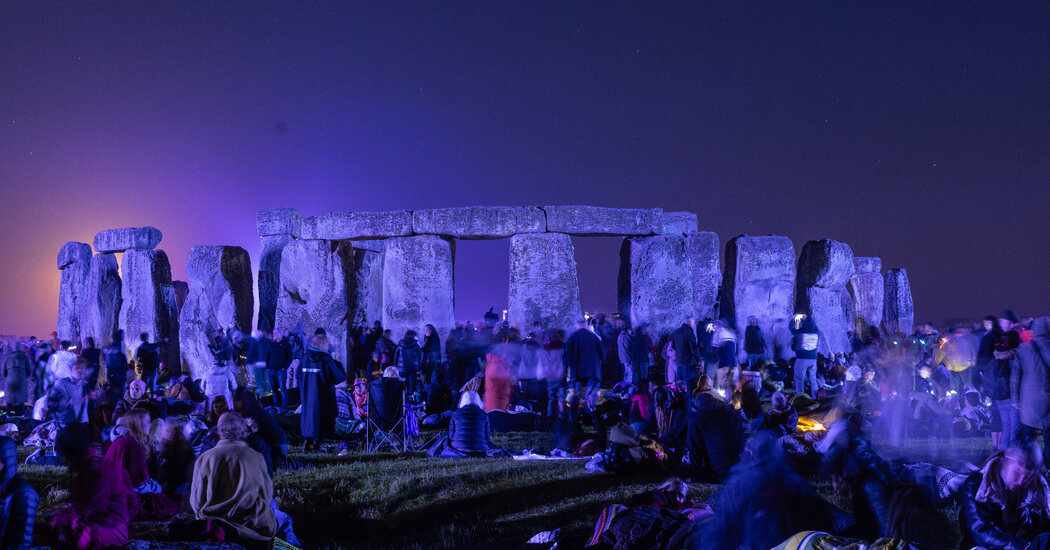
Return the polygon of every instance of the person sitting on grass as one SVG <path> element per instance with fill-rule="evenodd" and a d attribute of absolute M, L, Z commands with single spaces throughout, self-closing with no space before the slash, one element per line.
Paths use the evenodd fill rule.
<path fill-rule="evenodd" d="M 708 481 L 722 481 L 729 475 L 730 469 L 738 460 L 744 445 L 744 428 L 738 414 L 713 391 L 710 378 L 704 375 L 699 381 L 696 395 L 691 403 L 687 418 L 687 430 L 685 447 L 689 462 L 683 464 L 684 474 L 689 478 Z"/>
<path fill-rule="evenodd" d="M 762 428 L 774 431 L 779 436 L 796 434 L 799 418 L 797 410 L 789 404 L 786 396 L 781 392 L 775 392 L 771 397 L 771 410 L 765 417 Z"/>
<path fill-rule="evenodd" d="M 129 542 L 130 507 L 134 498 L 128 487 L 130 483 L 126 472 L 115 465 L 104 460 L 96 448 L 92 446 L 90 430 L 85 424 L 73 424 L 59 433 L 56 444 L 56 451 L 70 469 L 69 504 L 59 510 L 51 522 L 50 540 L 46 540 L 51 546 L 81 550 L 91 550 L 123 546 Z"/>
<path fill-rule="evenodd" d="M 1037 535 L 1050 530 L 1050 488 L 1040 472 L 1042 465 L 1042 455 L 1040 449 L 1034 445 L 1022 446 L 1015 445 L 990 457 L 979 471 L 972 474 L 960 489 L 958 496 L 961 508 L 960 519 L 963 524 L 964 547 L 978 546 L 1006 550 L 1021 550 L 1038 547 L 1029 545 Z"/>
<path fill-rule="evenodd" d="M 136 409 L 129 412 L 119 419 L 117 433 L 122 433 L 114 441 L 107 451 L 105 457 L 106 461 L 125 470 L 129 479 L 129 488 L 135 496 L 130 514 L 134 519 L 146 521 L 166 519 L 172 516 L 178 511 L 179 503 L 176 499 L 164 494 L 159 483 L 152 479 L 148 464 L 150 456 L 150 420 L 148 412 L 142 409 Z"/>
<path fill-rule="evenodd" d="M 189 502 L 196 520 L 209 520 L 210 529 L 204 538 L 211 540 L 221 539 L 241 544 L 249 548 L 267 548 L 277 532 L 278 524 L 271 506 L 273 495 L 273 485 L 262 455 L 249 447 L 244 440 L 248 434 L 248 426 L 236 413 L 228 412 L 220 417 L 217 426 L 220 440 L 216 447 L 203 453 L 195 462 Z"/>
<path fill-rule="evenodd" d="M 11 438 L 4 436 L 0 438 L 0 521 L 0 548 L 11 549 L 28 549 L 32 544 L 35 519 L 39 505 L 39 497 L 35 490 L 17 472 L 18 457 L 16 444 Z"/>
<path fill-rule="evenodd" d="M 121 400 L 117 402 L 113 414 L 114 420 L 116 420 L 133 410 L 143 410 L 147 412 L 151 418 L 158 417 L 159 413 L 157 405 L 151 398 L 147 391 L 146 381 L 138 380 L 133 380 L 128 384 L 128 388 Z"/>
<path fill-rule="evenodd" d="M 490 432 L 488 416 L 483 409 L 484 405 L 482 399 L 477 392 L 466 391 L 461 396 L 458 408 L 452 414 L 448 430 L 447 445 L 436 454 L 441 457 L 454 458 L 470 456 L 484 456 L 492 446 L 489 440 Z"/>

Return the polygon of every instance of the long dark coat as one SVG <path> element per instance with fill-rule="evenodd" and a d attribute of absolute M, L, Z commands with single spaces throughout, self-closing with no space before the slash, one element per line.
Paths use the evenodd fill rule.
<path fill-rule="evenodd" d="M 28 375 L 33 369 L 28 355 L 23 351 L 13 351 L 4 359 L 3 372 L 6 379 L 5 386 L 6 393 L 5 397 L 8 404 L 17 405 L 25 404 L 28 399 Z"/>
<path fill-rule="evenodd" d="M 300 391 L 302 406 L 300 422 L 301 436 L 308 438 L 324 437 L 333 435 L 337 413 L 335 393 L 335 385 L 345 381 L 343 366 L 326 352 L 308 346 L 303 362 L 299 367 L 297 378 Z"/>

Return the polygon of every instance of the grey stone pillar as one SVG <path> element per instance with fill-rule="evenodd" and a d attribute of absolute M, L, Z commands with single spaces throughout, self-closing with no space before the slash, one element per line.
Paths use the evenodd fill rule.
<path fill-rule="evenodd" d="M 167 365 L 180 364 L 178 314 L 168 257 L 163 250 L 147 250 L 134 249 L 125 251 L 121 262 L 122 288 L 122 302 L 118 325 L 124 330 L 126 349 L 135 350 L 141 343 L 140 334 L 147 334 L 151 342 L 162 342 L 163 353 L 161 360 Z"/>
<path fill-rule="evenodd" d="M 727 242 L 725 254 L 725 273 L 722 286 L 720 305 L 721 315 L 736 327 L 741 338 L 737 344 L 742 349 L 742 337 L 750 316 L 757 317 L 766 340 L 766 350 L 773 350 L 774 321 L 778 319 L 789 320 L 793 313 L 793 293 L 796 276 L 795 251 L 789 238 L 780 236 L 764 236 L 756 237 L 741 235 Z"/>
<path fill-rule="evenodd" d="M 695 315 L 694 287 L 691 264 L 688 256 L 685 236 L 655 236 L 624 239 L 621 251 L 621 264 L 618 291 L 621 307 L 620 314 L 636 327 L 648 323 L 652 335 L 656 337 L 670 332 L 682 324 L 685 317 Z"/>
<path fill-rule="evenodd" d="M 582 316 L 579 297 L 579 284 L 572 240 L 568 235 L 559 233 L 529 233 L 515 235 L 510 238 L 510 277 L 508 293 L 508 321 L 525 332 L 531 330 L 532 324 L 537 320 L 548 330 L 558 328 L 571 333 L 575 321 Z"/>
<path fill-rule="evenodd" d="M 433 324 L 444 339 L 454 325 L 454 295 L 453 276 L 454 242 L 437 236 L 421 235 L 417 236 L 393 238 L 387 241 L 384 255 L 383 310 L 382 321 L 384 328 L 391 329 L 394 341 L 400 340 L 408 329 L 414 330 L 421 336 L 425 324 Z"/>
<path fill-rule="evenodd" d="M 847 304 L 842 302 L 846 284 L 854 274 L 853 252 L 847 244 L 829 239 L 809 241 L 803 246 L 797 269 L 796 312 L 807 314 L 816 323 L 820 336 L 817 352 L 826 355 L 830 353 L 848 353 L 851 349 L 848 333 L 854 329 L 849 322 L 851 316 L 846 313 Z"/>
<path fill-rule="evenodd" d="M 83 331 L 85 335 L 93 337 L 97 346 L 101 348 L 112 343 L 115 330 L 117 329 L 122 300 L 121 293 L 122 286 L 118 263 L 113 253 L 98 253 L 91 258 L 87 285 L 85 294 Z"/>
<path fill-rule="evenodd" d="M 685 240 L 686 251 L 692 274 L 694 311 L 698 322 L 706 318 L 717 318 L 718 314 L 717 306 L 719 298 L 719 291 L 722 281 L 722 274 L 720 266 L 720 247 L 718 235 L 713 232 L 698 232 L 686 235 Z"/>
<path fill-rule="evenodd" d="M 328 336 L 334 357 L 345 364 L 347 357 L 347 342 L 349 305 L 348 278 L 352 273 L 353 264 L 352 247 L 345 241 L 311 240 L 292 240 L 284 248 L 281 256 L 279 286 L 275 314 L 275 326 L 290 331 L 300 324 L 304 332 L 305 345 L 309 345 L 309 341 L 317 328 L 324 328 Z"/>
<path fill-rule="evenodd" d="M 855 318 L 855 329 L 859 337 L 863 339 L 871 329 L 881 330 L 883 314 L 885 284 L 881 269 L 881 259 L 876 257 L 854 257 L 855 273 L 850 281 L 849 288 L 854 304 Z"/>
<path fill-rule="evenodd" d="M 189 291 L 179 317 L 180 345 L 183 357 L 194 380 L 204 376 L 214 363 L 209 347 L 209 340 L 219 328 L 227 329 L 234 327 L 244 332 L 250 332 L 254 307 L 251 266 L 249 254 L 243 248 L 231 246 L 196 246 L 191 249 L 186 268 Z"/>
<path fill-rule="evenodd" d="M 884 281 L 884 294 L 883 327 L 888 336 L 899 332 L 909 336 L 913 331 L 914 316 L 914 308 L 912 296 L 906 270 L 902 268 L 896 268 L 886 271 Z"/>
<path fill-rule="evenodd" d="M 60 340 L 74 341 L 88 335 L 83 332 L 83 311 L 86 298 L 86 288 L 92 254 L 90 245 L 80 242 L 67 242 L 60 250 L 57 259 L 57 268 L 61 270 L 57 325 L 56 331 Z"/>
<path fill-rule="evenodd" d="M 350 321 L 352 325 L 370 326 L 376 321 L 382 321 L 383 303 L 383 252 L 385 248 L 385 241 L 379 240 L 351 241 L 353 252 L 353 277 L 348 280 L 352 283 L 348 293 L 351 299 Z"/>
<path fill-rule="evenodd" d="M 275 326 L 276 310 L 280 288 L 281 261 L 283 249 L 294 239 L 299 237 L 301 226 L 301 218 L 299 212 L 290 208 L 279 208 L 259 211 L 257 215 L 257 232 L 261 240 L 261 250 L 258 275 L 259 307 L 258 328 L 271 331 Z"/>

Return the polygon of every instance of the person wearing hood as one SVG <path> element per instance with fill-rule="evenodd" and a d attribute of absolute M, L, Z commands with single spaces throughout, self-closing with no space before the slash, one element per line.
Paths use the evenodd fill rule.
<path fill-rule="evenodd" d="M 1019 345 L 1017 368 L 1011 372 L 1011 392 L 1015 399 L 1020 411 L 1020 424 L 1019 437 L 1021 441 L 1027 443 L 1033 441 L 1039 431 L 1044 431 L 1044 457 L 1050 447 L 1050 437 L 1046 436 L 1046 430 L 1050 424 L 1050 319 L 1041 316 L 1032 322 L 1032 341 Z"/>
<path fill-rule="evenodd" d="M 704 376 L 699 379 L 696 397 L 692 400 L 687 418 L 686 441 L 685 447 L 689 458 L 688 464 L 682 462 L 686 476 L 695 480 L 720 482 L 726 479 L 733 465 L 737 463 L 744 445 L 744 429 L 740 418 L 736 411 L 711 389 L 712 385 L 709 377 Z"/>
<path fill-rule="evenodd" d="M 11 549 L 29 549 L 32 543 L 35 519 L 39 506 L 39 497 L 35 490 L 17 472 L 18 457 L 16 443 L 10 437 L 0 436 L 0 479 L 2 483 L 0 490 L 0 548 Z"/>
<path fill-rule="evenodd" d="M 302 405 L 300 419 L 301 434 L 304 439 L 303 451 L 308 451 L 311 446 L 319 451 L 322 438 L 333 434 L 338 410 L 336 402 L 335 385 L 345 381 L 343 366 L 328 354 L 329 344 L 327 335 L 317 334 L 311 340 L 310 344 L 306 349 L 304 360 L 298 371 L 297 379 Z"/>
<path fill-rule="evenodd" d="M 422 364 L 423 354 L 420 346 L 416 338 L 417 334 L 414 330 L 408 330 L 398 344 L 394 352 L 394 365 L 398 368 L 399 374 L 406 382 L 408 396 L 414 394 L 416 389 L 418 374 Z"/>
<path fill-rule="evenodd" d="M 119 419 L 130 411 L 137 410 L 142 410 L 147 412 L 153 418 L 160 416 L 156 405 L 146 390 L 146 383 L 141 380 L 133 380 L 128 387 L 121 400 L 116 403 L 113 414 L 114 421 Z"/>
<path fill-rule="evenodd" d="M 28 377 L 33 368 L 23 342 L 19 341 L 14 344 L 13 350 L 4 357 L 3 368 L 6 409 L 9 414 L 20 416 L 28 399 Z"/>
<path fill-rule="evenodd" d="M 820 387 L 817 378 L 817 351 L 819 339 L 818 328 L 811 317 L 802 315 L 794 334 L 792 349 L 796 355 L 794 369 L 795 393 L 803 393 L 806 389 L 805 385 L 808 380 L 810 386 L 811 396 L 815 397 Z"/>

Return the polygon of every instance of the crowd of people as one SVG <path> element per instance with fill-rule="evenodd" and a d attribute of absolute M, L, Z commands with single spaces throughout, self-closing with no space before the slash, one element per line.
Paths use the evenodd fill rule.
<path fill-rule="evenodd" d="M 666 335 L 602 315 L 579 320 L 570 334 L 535 323 L 525 331 L 501 321 L 492 309 L 481 323 L 456 325 L 443 340 L 434 326 L 396 336 L 379 324 L 349 328 L 346 350 L 333 348 L 324 329 L 283 328 L 246 334 L 233 328 L 210 335 L 214 365 L 197 379 L 164 362 L 164 345 L 142 334 L 135 349 L 126 349 L 120 332 L 101 350 L 92 342 L 16 340 L 3 345 L 5 417 L 24 444 L 40 447 L 27 462 L 68 465 L 71 476 L 69 504 L 42 522 L 34 522 L 39 502 L 34 490 L 18 476 L 15 441 L 1 438 L 5 547 L 24 547 L 35 541 L 66 547 L 99 548 L 127 543 L 131 520 L 168 520 L 188 540 L 227 540 L 260 547 L 276 539 L 297 544 L 290 520 L 273 499 L 272 472 L 288 462 L 289 439 L 300 441 L 305 452 L 348 451 L 325 443 L 354 437 L 368 417 L 376 393 L 401 393 L 408 411 L 420 411 L 421 423 L 446 432 L 426 450 L 435 458 L 509 454 L 491 443 L 492 432 L 524 429 L 547 430 L 554 434 L 550 457 L 588 457 L 588 468 L 623 474 L 661 472 L 691 481 L 723 484 L 709 505 L 684 506 L 684 499 L 652 494 L 606 515 L 592 543 L 630 549 L 616 533 L 640 533 L 634 521 L 704 548 L 772 548 L 800 532 L 814 531 L 829 544 L 841 538 L 901 540 L 916 548 L 937 548 L 920 525 L 938 520 L 936 507 L 953 498 L 960 503 L 963 536 L 972 547 L 1020 549 L 1047 542 L 1038 536 L 1050 527 L 1050 498 L 1037 439 L 1050 419 L 1050 325 L 1045 318 L 1021 320 L 1008 311 L 973 326 L 954 326 L 943 336 L 924 324 L 912 334 L 882 334 L 876 327 L 850 336 L 851 349 L 830 353 L 820 327 L 804 315 L 773 321 L 770 335 L 751 317 L 741 335 L 727 320 L 687 318 Z M 871 441 L 985 437 L 995 450 L 982 467 L 953 473 L 938 466 L 887 462 Z M 806 479 L 830 480 L 851 498 L 852 514 L 820 500 Z M 408 433 L 418 433 L 415 416 L 408 414 Z M 672 479 L 673 492 L 685 484 Z"/>

